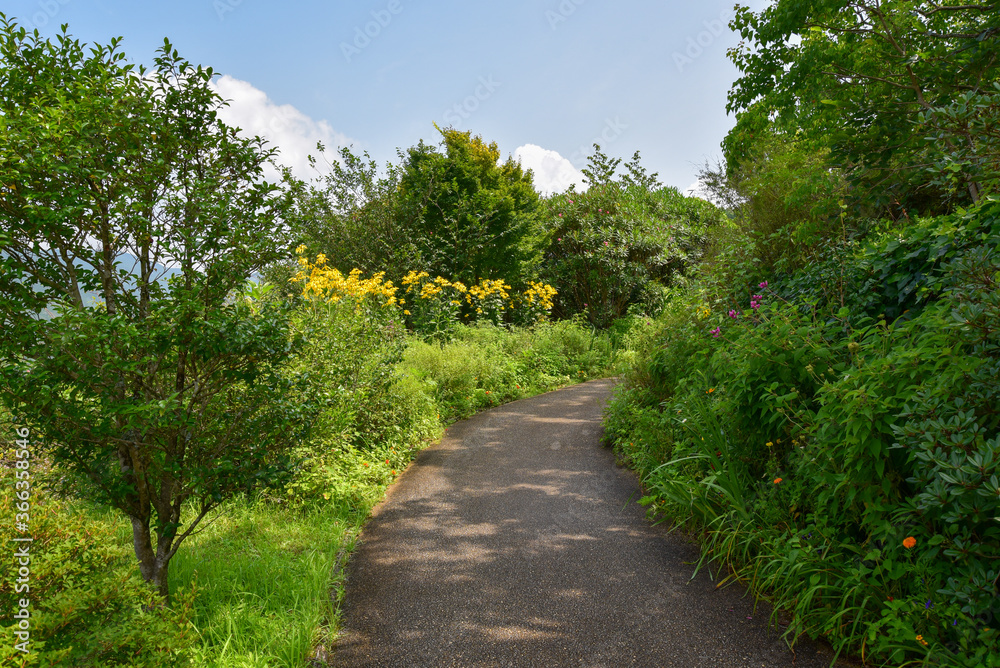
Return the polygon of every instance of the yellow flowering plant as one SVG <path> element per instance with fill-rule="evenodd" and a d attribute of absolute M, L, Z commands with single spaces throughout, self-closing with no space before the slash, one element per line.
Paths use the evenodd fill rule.
<path fill-rule="evenodd" d="M 412 270 L 400 281 L 405 290 L 404 313 L 407 322 L 414 331 L 428 338 L 446 339 L 459 321 L 461 306 L 467 292 L 466 288 L 461 282 L 448 280 L 440 276 L 433 278 L 425 271 L 417 272 Z"/>
<path fill-rule="evenodd" d="M 391 281 L 384 280 L 384 272 L 379 272 L 366 279 L 360 269 L 353 269 L 346 277 L 336 268 L 328 266 L 326 255 L 318 254 L 313 262 L 303 255 L 305 248 L 301 246 L 296 250 L 301 254 L 298 261 L 300 268 L 291 281 L 303 284 L 303 296 L 309 301 L 315 304 L 325 303 L 334 304 L 346 298 L 352 301 L 357 309 L 378 307 L 383 308 L 395 306 L 400 302 L 396 297 L 397 289 Z"/>
<path fill-rule="evenodd" d="M 354 269 L 346 276 L 337 269 L 328 265 L 328 259 L 322 253 L 310 262 L 303 247 L 298 247 L 299 270 L 292 280 L 303 285 L 303 297 L 316 308 L 349 301 L 357 309 L 372 314 L 388 310 L 395 314 L 401 310 L 404 321 L 410 329 L 423 337 L 442 340 L 449 338 L 455 326 L 462 322 L 488 321 L 497 326 L 508 324 L 531 325 L 545 320 L 551 311 L 556 291 L 551 285 L 531 281 L 523 292 L 516 292 L 503 280 L 483 279 L 469 287 L 441 276 L 432 277 L 428 272 L 412 270 L 400 281 L 400 288 L 384 278 L 384 271 L 365 279 L 360 269 Z"/>

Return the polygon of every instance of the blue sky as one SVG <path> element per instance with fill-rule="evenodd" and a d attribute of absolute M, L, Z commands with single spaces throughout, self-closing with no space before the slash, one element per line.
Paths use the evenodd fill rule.
<path fill-rule="evenodd" d="M 737 74 L 725 52 L 739 40 L 725 26 L 732 13 L 733 0 L 694 2 L 638 0 L 508 0 L 502 3 L 476 3 L 447 0 L 366 0 L 350 2 L 235 0 L 176 0 L 169 2 L 110 0 L 5 0 L 3 12 L 49 37 L 64 23 L 79 40 L 103 43 L 122 35 L 125 53 L 135 62 L 148 64 L 166 36 L 187 60 L 215 68 L 220 92 L 232 101 L 227 120 L 280 146 L 283 161 L 307 177 L 306 157 L 318 139 L 330 146 L 350 144 L 381 162 L 396 161 L 396 149 L 440 140 L 432 123 L 475 132 L 535 170 L 537 187 L 545 192 L 560 189 L 577 178 L 595 139 L 607 154 L 627 159 L 638 149 L 648 170 L 659 172 L 661 181 L 684 190 L 695 181 L 698 167 L 720 155 L 719 144 L 735 120 L 725 112 L 726 94 Z M 768 2 L 748 3 L 757 10 Z"/>

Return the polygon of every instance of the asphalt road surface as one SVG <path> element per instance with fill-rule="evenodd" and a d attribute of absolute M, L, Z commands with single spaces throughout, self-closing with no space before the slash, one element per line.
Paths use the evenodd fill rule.
<path fill-rule="evenodd" d="M 705 569 L 691 581 L 698 550 L 693 544 L 646 521 L 635 474 L 616 466 L 614 455 L 600 444 L 602 411 L 614 384 L 610 380 L 598 380 L 502 406 L 450 426 L 441 442 L 421 453 L 376 509 L 349 561 L 342 631 L 331 659 L 336 666 L 481 666 L 818 667 L 830 666 L 830 650 L 800 641 L 793 653 L 768 624 L 770 608 L 758 605 L 738 585 L 717 589 Z"/>

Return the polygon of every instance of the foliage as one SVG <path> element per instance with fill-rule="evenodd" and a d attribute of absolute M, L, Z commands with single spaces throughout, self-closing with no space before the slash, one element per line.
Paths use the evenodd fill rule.
<path fill-rule="evenodd" d="M 444 344 L 414 342 L 408 347 L 401 366 L 402 372 L 434 399 L 441 419 L 446 423 L 469 416 L 478 411 L 573 383 L 607 375 L 612 369 L 620 350 L 614 347 L 608 334 L 597 334 L 577 321 L 560 321 L 553 323 L 540 323 L 531 328 L 502 329 L 489 324 L 457 328 L 453 339 Z"/>
<path fill-rule="evenodd" d="M 553 312 L 562 319 L 581 312 L 595 326 L 603 328 L 627 314 L 630 306 L 639 311 L 655 311 L 659 304 L 663 287 L 675 280 L 701 257 L 705 229 L 719 221 L 719 212 L 707 202 L 681 196 L 674 188 L 656 187 L 655 175 L 647 175 L 638 163 L 638 155 L 627 165 L 629 172 L 616 180 L 614 174 L 620 161 L 609 159 L 596 147 L 588 170 L 593 181 L 586 193 L 577 193 L 573 188 L 546 201 L 548 246 L 543 263 L 542 274 L 558 291 Z"/>
<path fill-rule="evenodd" d="M 288 332 L 288 310 L 276 301 L 255 306 L 235 297 L 253 271 L 275 257 L 275 225 L 285 205 L 273 186 L 259 179 L 270 154 L 257 139 L 242 139 L 216 118 L 220 99 L 208 87 L 213 71 L 190 65 L 166 41 L 151 72 L 134 72 L 118 49 L 118 40 L 87 52 L 64 32 L 53 43 L 4 20 L 0 40 L 0 112 L 6 120 L 0 143 L 0 241 L 3 250 L 0 307 L 4 327 L 0 345 L 3 400 L 42 437 L 55 464 L 68 472 L 65 491 L 105 501 L 130 517 L 141 575 L 166 596 L 168 561 L 203 518 L 226 497 L 255 487 L 279 485 L 290 472 L 289 448 L 308 428 L 312 410 L 282 369 L 299 344 Z M 188 522 L 181 519 L 187 505 L 198 508 Z"/>
<path fill-rule="evenodd" d="M 500 151 L 495 143 L 487 144 L 479 137 L 452 129 L 440 130 L 444 152 L 422 142 L 408 150 L 400 179 L 403 213 L 420 257 L 420 269 L 469 284 L 481 278 L 519 284 L 528 255 L 527 238 L 533 227 L 539 198 L 533 186 L 531 173 L 523 171 L 519 163 L 511 158 L 499 165 Z"/>
<path fill-rule="evenodd" d="M 745 114 L 771 119 L 831 151 L 831 164 L 842 168 L 857 188 L 852 194 L 862 203 L 897 214 L 906 208 L 932 214 L 946 210 L 945 191 L 929 189 L 928 168 L 944 170 L 958 204 L 978 201 L 997 176 L 996 142 L 977 131 L 995 122 L 997 69 L 998 7 L 994 1 L 952 2 L 850 0 L 820 1 L 780 0 L 757 13 L 740 6 L 732 25 L 743 40 L 729 55 L 742 73 L 730 93 L 728 107 L 740 120 L 725 142 L 727 163 L 735 167 L 756 142 L 743 122 Z"/>
<path fill-rule="evenodd" d="M 753 244 L 761 273 L 789 272 L 813 260 L 815 247 L 822 242 L 843 237 L 846 233 L 842 202 L 847 193 L 840 171 L 827 167 L 828 149 L 810 149 L 803 140 L 782 135 L 771 126 L 765 124 L 753 133 L 753 146 L 733 165 L 706 166 L 698 176 L 715 201 L 727 211 L 730 230 L 737 230 L 746 238 L 738 241 L 719 226 L 711 231 L 706 261 L 713 262 L 714 256 L 734 252 L 736 244 Z"/>
<path fill-rule="evenodd" d="M 288 224 L 300 243 L 308 247 L 311 253 L 324 255 L 333 267 L 345 273 L 356 267 L 364 273 L 374 273 L 384 270 L 392 281 L 398 282 L 403 275 L 398 268 L 416 266 L 420 264 L 420 252 L 414 239 L 415 231 L 403 213 L 400 185 L 401 167 L 388 163 L 380 176 L 376 163 L 366 154 L 355 156 L 347 146 L 339 150 L 338 158 L 327 165 L 330 169 L 310 183 L 290 178 L 292 207 L 288 215 Z M 268 268 L 267 278 L 283 285 L 297 269 L 278 261 Z M 326 148 L 321 144 L 316 147 L 321 154 Z"/>
<path fill-rule="evenodd" d="M 711 276 L 674 297 L 630 381 L 609 408 L 608 436 L 643 475 L 652 512 L 689 525 L 704 535 L 706 560 L 723 562 L 761 594 L 794 614 L 788 636 L 804 632 L 827 637 L 839 650 L 860 653 L 883 666 L 923 660 L 929 665 L 990 666 L 1000 658 L 1000 629 L 997 625 L 997 561 L 1000 551 L 1000 416 L 997 412 L 1000 311 L 996 282 L 1000 272 L 1000 202 L 990 201 L 966 214 L 916 221 L 876 235 L 868 243 L 842 246 L 827 259 L 786 278 L 770 277 L 736 301 L 710 299 Z"/>
<path fill-rule="evenodd" d="M 175 591 L 173 607 L 158 605 L 157 594 L 149 589 L 135 573 L 126 544 L 116 538 L 114 518 L 54 498 L 35 486 L 31 496 L 31 528 L 29 589 L 15 590 L 16 578 L 10 577 L 0 582 L 0 602 L 10 614 L 0 632 L 0 659 L 5 666 L 89 667 L 119 665 L 143 667 L 191 665 L 197 634 L 190 622 L 195 591 L 194 583 Z M 18 621 L 11 618 L 24 598 L 30 601 L 30 640 L 26 654 L 16 650 Z M 14 501 L 12 460 L 3 459 L 4 484 L 0 490 L 0 510 L 8 517 L 14 517 Z M 24 546 L 10 541 L 15 537 L 10 521 L 0 526 L 0 537 L 5 545 Z M 11 548 L 6 563 L 16 563 Z M 43 462 L 34 458 L 33 467 L 42 468 Z"/>

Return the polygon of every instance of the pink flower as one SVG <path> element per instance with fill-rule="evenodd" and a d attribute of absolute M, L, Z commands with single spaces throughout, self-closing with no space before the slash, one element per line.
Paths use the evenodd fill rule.
<path fill-rule="evenodd" d="M 605 241 L 604 244 L 606 246 L 608 246 L 609 245 L 607 241 Z"/>
<path fill-rule="evenodd" d="M 740 314 L 738 311 L 734 310 L 730 310 L 728 314 L 730 318 L 737 318 Z"/>
<path fill-rule="evenodd" d="M 573 200 L 568 200 L 569 205 L 570 204 L 573 204 Z"/>
<path fill-rule="evenodd" d="M 761 282 L 758 287 L 762 289 L 766 288 L 768 286 L 768 282 L 766 281 Z"/>
<path fill-rule="evenodd" d="M 556 240 L 561 241 L 562 241 L 562 238 L 561 237 Z"/>
<path fill-rule="evenodd" d="M 713 338 L 717 338 L 720 336 L 721 332 L 721 327 L 717 327 L 710 332 L 713 336 Z"/>
<path fill-rule="evenodd" d="M 563 214 L 562 213 L 558 213 L 558 217 L 562 217 Z"/>

